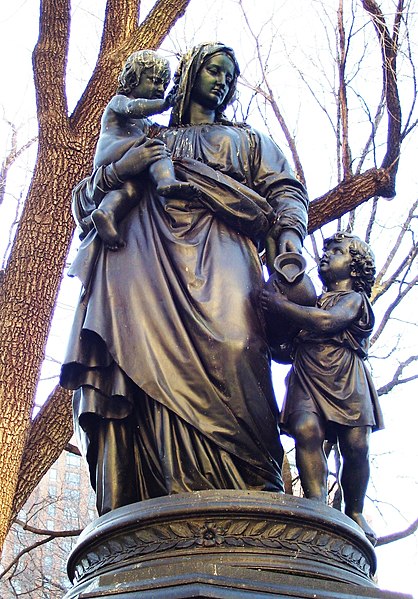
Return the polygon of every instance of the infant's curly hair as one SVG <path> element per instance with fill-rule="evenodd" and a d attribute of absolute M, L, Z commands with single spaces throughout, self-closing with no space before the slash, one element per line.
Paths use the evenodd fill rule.
<path fill-rule="evenodd" d="M 351 274 L 354 279 L 354 287 L 355 291 L 363 291 L 369 298 L 375 281 L 376 269 L 374 255 L 369 245 L 358 237 L 348 232 L 338 232 L 324 241 L 324 249 L 326 251 L 331 242 L 341 242 L 345 239 L 351 240 L 349 250 L 352 257 L 351 267 L 353 272 Z"/>
<path fill-rule="evenodd" d="M 168 84 L 171 77 L 171 73 L 169 61 L 165 58 L 152 50 L 143 50 L 132 53 L 128 58 L 118 78 L 119 84 L 117 90 L 117 94 L 128 95 L 139 83 L 141 75 L 144 69 L 155 68 L 161 78 Z"/>

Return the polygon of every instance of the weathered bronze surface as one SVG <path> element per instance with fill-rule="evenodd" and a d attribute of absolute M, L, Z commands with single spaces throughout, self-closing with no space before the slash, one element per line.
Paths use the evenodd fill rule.
<path fill-rule="evenodd" d="M 383 422 L 376 391 L 364 361 L 367 356 L 368 342 L 374 323 L 373 311 L 369 301 L 375 273 L 374 258 L 369 246 L 357 237 L 347 233 L 338 233 L 325 241 L 324 253 L 319 265 L 319 273 L 326 290 L 318 299 L 317 307 L 301 306 L 289 300 L 275 288 L 265 289 L 262 295 L 262 303 L 272 319 L 276 314 L 281 320 L 287 319 L 301 330 L 293 343 L 293 363 L 287 382 L 287 390 L 281 415 L 282 428 L 295 438 L 296 460 L 305 496 L 325 503 L 327 499 L 327 463 L 324 451 L 324 440 L 338 441 L 343 460 L 341 483 L 344 495 L 345 513 L 361 526 L 370 540 L 375 543 L 377 538 L 362 514 L 369 476 L 369 432 L 382 428 Z"/>
<path fill-rule="evenodd" d="M 307 199 L 305 190 L 292 173 L 276 143 L 244 124 L 236 125 L 225 119 L 222 112 L 234 95 L 239 68 L 233 51 L 222 44 L 201 44 L 185 55 L 175 76 L 176 98 L 168 128 L 144 124 L 144 135 L 166 145 L 149 146 L 145 143 L 132 147 L 107 165 L 102 164 L 74 191 L 74 211 L 84 238 L 71 272 L 82 280 L 83 287 L 60 383 L 74 391 L 75 427 L 88 464 L 100 514 L 132 502 L 174 493 L 211 489 L 249 489 L 282 492 L 281 465 L 283 453 L 279 438 L 277 407 L 272 388 L 269 350 L 259 298 L 264 283 L 258 251 L 269 239 L 270 254 L 299 251 L 306 231 Z M 110 252 L 91 223 L 91 215 L 109 191 L 120 189 L 125 181 L 134 179 L 142 190 L 136 205 L 117 225 L 125 247 Z M 149 165 L 162 156 L 169 149 L 177 178 L 199 190 L 191 197 L 166 197 L 158 193 L 149 176 Z"/>
<path fill-rule="evenodd" d="M 289 300 L 298 304 L 306 306 L 315 306 L 317 298 L 315 287 L 305 272 L 306 266 L 306 261 L 300 253 L 287 252 L 276 257 L 274 261 L 274 270 L 265 285 L 265 290 L 275 293 L 279 293 Z M 273 360 L 279 363 L 290 364 L 292 360 L 293 341 L 301 327 L 291 321 L 285 316 L 282 317 L 275 312 L 265 311 L 267 336 Z"/>
<path fill-rule="evenodd" d="M 115 510 L 99 519 L 84 531 L 70 557 L 68 567 L 69 575 L 75 585 L 65 599 L 104 597 L 155 599 L 195 597 L 264 599 L 268 597 L 334 599 L 406 599 L 405 595 L 378 590 L 372 580 L 376 565 L 374 551 L 360 529 L 351 519 L 336 511 L 309 500 L 273 493 L 217 490 L 181 494 L 141 502 Z"/>
<path fill-rule="evenodd" d="M 81 448 L 87 460 L 100 518 L 85 530 L 69 560 L 69 576 L 76 583 L 66 599 L 116 596 L 120 599 L 182 597 L 288 597 L 399 599 L 403 596 L 378 590 L 373 583 L 375 559 L 372 534 L 361 513 L 368 476 L 368 434 L 380 425 L 378 406 L 362 359 L 374 319 L 365 294 L 348 285 L 352 277 L 344 260 L 329 268 L 324 259 L 320 270 L 328 290 L 318 308 L 300 254 L 307 223 L 307 197 L 275 142 L 245 124 L 230 123 L 222 113 L 234 95 L 239 69 L 233 50 L 221 44 L 200 44 L 183 57 L 175 77 L 174 102 L 169 127 L 156 126 L 135 111 L 128 120 L 129 102 L 105 115 L 94 172 L 73 191 L 73 208 L 83 239 L 70 273 L 80 278 L 83 284 L 60 384 L 74 391 L 74 421 Z M 295 436 L 300 474 L 306 496 L 323 501 L 326 487 L 322 445 L 330 430 L 339 438 L 344 460 L 343 484 L 348 518 L 318 502 L 283 495 L 281 472 L 283 452 L 279 437 L 279 416 L 271 381 L 270 350 L 276 359 L 286 342 L 295 356 L 282 420 L 284 428 Z M 334 384 L 355 386 L 358 399 L 348 406 L 360 420 L 336 420 L 334 404 L 324 415 L 314 406 L 327 404 L 305 389 L 316 389 L 324 370 L 333 368 L 328 345 L 341 347 L 342 359 L 352 357 L 356 368 L 343 366 L 341 377 L 328 377 L 330 397 L 339 397 Z M 167 81 L 146 67 L 126 96 L 144 116 L 163 110 L 168 102 L 163 97 Z M 319 343 L 318 368 L 301 366 L 305 349 Z M 309 428 L 293 414 L 303 413 L 314 419 L 316 445 L 307 447 Z M 268 270 L 276 272 L 265 286 L 258 252 L 266 246 Z M 343 299 L 354 294 L 362 298 L 350 323 L 342 317 L 352 305 Z M 336 313 L 344 322 L 324 333 L 323 316 Z M 134 144 L 122 134 L 113 149 L 111 125 L 131 132 Z M 144 78 L 151 76 L 154 91 L 149 91 Z M 349 463 L 352 448 L 358 461 Z M 315 405 L 304 412 L 300 405 Z"/>
<path fill-rule="evenodd" d="M 95 169 L 103 165 L 108 165 L 118 160 L 131 148 L 140 144 L 147 144 L 148 149 L 155 152 L 156 159 L 149 166 L 149 173 L 156 186 L 158 195 L 174 197 L 190 197 L 198 191 L 192 184 L 176 180 L 173 164 L 164 145 L 157 140 L 147 139 L 144 133 L 145 126 L 151 124 L 146 117 L 166 111 L 174 102 L 175 94 L 169 94 L 164 100 L 164 93 L 170 81 L 170 68 L 168 60 L 151 50 L 143 50 L 132 54 L 127 60 L 119 78 L 119 86 L 116 94 L 108 104 L 102 116 L 100 137 L 97 145 L 94 162 Z M 142 188 L 132 180 L 124 181 L 121 188 L 108 191 L 98 206 L 91 214 L 91 219 L 100 238 L 107 248 L 114 251 L 126 244 L 119 232 L 118 224 L 138 203 Z"/>

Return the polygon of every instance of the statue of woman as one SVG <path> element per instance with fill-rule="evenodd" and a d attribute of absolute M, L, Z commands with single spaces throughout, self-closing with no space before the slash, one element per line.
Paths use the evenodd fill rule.
<path fill-rule="evenodd" d="M 281 468 L 283 453 L 279 438 L 278 411 L 272 387 L 269 352 L 259 297 L 264 281 L 258 252 L 268 237 L 276 252 L 299 251 L 306 232 L 307 198 L 303 186 L 296 180 L 276 143 L 247 125 L 228 122 L 222 113 L 234 95 L 239 69 L 233 50 L 219 43 L 197 45 L 182 58 L 175 80 L 179 90 L 168 127 L 150 125 L 144 133 L 156 143 L 134 147 L 112 164 L 100 167 L 74 192 L 74 211 L 85 235 L 71 274 L 79 276 L 84 284 L 61 377 L 62 386 L 75 390 L 73 403 L 75 428 L 89 466 L 99 514 L 136 501 L 181 492 L 211 489 L 283 491 Z M 116 253 L 106 249 L 88 219 L 106 192 L 122 187 L 124 181 L 135 176 L 143 189 L 138 204 L 118 225 L 127 246 Z M 148 165 L 166 155 L 169 149 L 178 179 L 193 184 L 199 192 L 192 199 L 159 197 L 148 174 Z"/>

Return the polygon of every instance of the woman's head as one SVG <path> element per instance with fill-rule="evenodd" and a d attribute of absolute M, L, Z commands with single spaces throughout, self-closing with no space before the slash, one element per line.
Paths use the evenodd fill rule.
<path fill-rule="evenodd" d="M 174 78 L 174 82 L 178 92 L 178 100 L 173 109 L 170 124 L 187 124 L 191 100 L 195 98 L 202 102 L 208 103 L 208 108 L 212 100 L 215 113 L 215 122 L 224 120 L 223 112 L 228 104 L 232 101 L 236 90 L 236 84 L 239 73 L 239 66 L 232 49 L 221 43 L 205 43 L 194 47 L 182 57 Z"/>
<path fill-rule="evenodd" d="M 170 65 L 168 60 L 152 50 L 144 50 L 135 52 L 129 56 L 118 78 L 119 84 L 117 89 L 117 93 L 125 95 L 129 95 L 140 83 L 142 75 L 145 71 L 162 80 L 165 88 L 167 87 L 171 76 Z"/>
<path fill-rule="evenodd" d="M 354 282 L 353 286 L 355 291 L 362 291 L 370 297 L 376 274 L 375 261 L 374 255 L 369 245 L 358 237 L 348 232 L 338 232 L 324 241 L 324 251 L 326 252 L 331 245 L 340 244 L 347 244 L 350 255 L 351 255 L 350 274 Z"/>

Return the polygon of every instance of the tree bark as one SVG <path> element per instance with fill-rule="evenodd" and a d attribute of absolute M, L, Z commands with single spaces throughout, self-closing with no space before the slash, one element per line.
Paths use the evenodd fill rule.
<path fill-rule="evenodd" d="M 130 53 L 142 47 L 158 47 L 178 18 L 183 15 L 190 0 L 158 0 L 146 20 L 138 28 L 137 19 L 140 0 L 108 0 L 101 48 L 95 71 L 72 117 L 68 117 L 65 90 L 65 74 L 70 28 L 70 0 L 42 0 L 40 11 L 40 32 L 33 59 L 39 126 L 39 146 L 36 166 L 0 292 L 0 440 L 0 548 L 9 528 L 12 511 L 25 500 L 33 482 L 57 453 L 61 451 L 68 439 L 68 419 L 63 418 L 56 451 L 50 454 L 47 443 L 41 446 L 44 457 L 31 453 L 32 439 L 26 447 L 31 456 L 20 468 L 30 423 L 31 411 L 60 282 L 74 226 L 70 208 L 70 190 L 90 169 L 102 111 L 114 90 L 114 83 L 122 61 Z M 56 411 L 52 417 L 43 418 L 32 430 L 36 436 L 47 434 Z M 30 470 L 37 459 L 42 463 L 36 476 Z M 23 477 L 15 504 L 14 499 L 20 473 Z"/>
<path fill-rule="evenodd" d="M 361 174 L 345 179 L 334 188 L 322 196 L 316 199 L 310 203 L 309 212 L 308 233 L 311 233 L 330 222 L 352 210 L 374 196 L 380 196 L 386 188 L 391 177 L 388 171 L 382 168 L 378 169 L 373 168 L 368 170 Z"/>
<path fill-rule="evenodd" d="M 21 461 L 17 486 L 14 496 L 11 519 L 15 518 L 29 496 L 52 465 L 59 457 L 63 448 L 69 441 L 73 433 L 72 422 L 72 411 L 71 392 L 57 386 L 43 406 L 32 423 Z"/>

